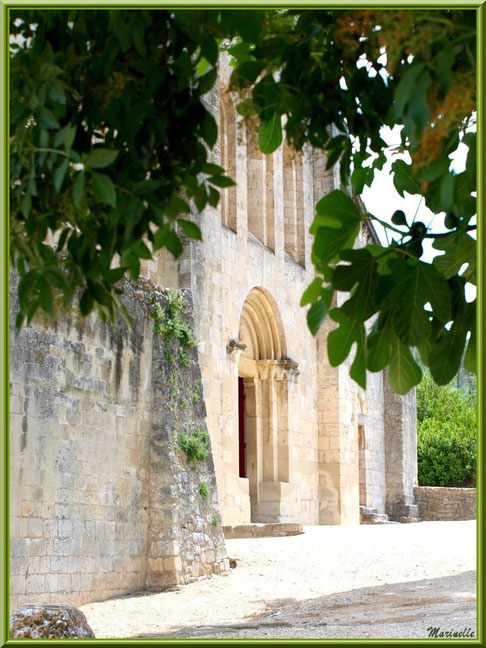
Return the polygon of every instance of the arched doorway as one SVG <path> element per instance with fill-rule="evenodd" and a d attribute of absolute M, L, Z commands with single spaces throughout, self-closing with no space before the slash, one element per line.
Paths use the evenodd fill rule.
<path fill-rule="evenodd" d="M 288 521 L 289 513 L 286 507 L 286 501 L 290 489 L 288 410 L 288 379 L 296 376 L 297 365 L 287 358 L 287 347 L 282 321 L 275 301 L 267 291 L 260 287 L 251 289 L 243 305 L 239 328 L 239 341 L 244 348 L 238 361 L 238 408 L 239 476 L 248 478 L 252 521 L 257 522 Z"/>

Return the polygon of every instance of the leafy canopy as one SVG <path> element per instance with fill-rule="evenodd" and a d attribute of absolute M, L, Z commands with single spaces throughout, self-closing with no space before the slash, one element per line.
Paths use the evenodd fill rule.
<path fill-rule="evenodd" d="M 183 249 L 180 234 L 199 240 L 201 233 L 192 217 L 209 205 L 218 206 L 220 190 L 233 184 L 223 168 L 208 162 L 208 152 L 217 142 L 218 127 L 202 98 L 216 83 L 219 51 L 224 48 L 232 58 L 231 90 L 239 96 L 237 109 L 244 118 L 257 123 L 259 149 L 270 155 L 286 139 L 299 152 L 306 144 L 325 151 L 328 169 L 338 164 L 342 187 L 319 199 L 311 229 L 316 277 L 302 297 L 302 305 L 310 305 L 307 324 L 314 335 L 328 315 L 339 325 L 327 338 L 330 364 L 339 365 L 356 349 L 350 375 L 365 388 L 367 372 L 389 368 L 388 378 L 396 392 L 405 393 L 421 380 L 417 351 L 437 383 L 446 385 L 457 372 L 465 350 L 465 368 L 475 370 L 475 303 L 465 301 L 465 283 L 475 283 L 476 135 L 471 131 L 475 113 L 476 12 L 471 10 L 53 10 L 11 10 L 11 210 L 12 260 L 20 276 L 18 328 L 41 310 L 53 318 L 58 308 L 78 304 L 83 316 L 97 308 L 102 318 L 114 321 L 119 308 L 117 283 L 125 273 L 137 280 L 141 261 L 165 246 L 177 258 Z M 396 191 L 421 196 L 433 214 L 445 213 L 445 230 L 438 231 L 391 207 L 391 223 L 382 223 L 394 236 L 389 245 L 370 244 L 359 250 L 353 249 L 363 222 L 381 222 L 356 199 L 393 152 L 402 154 L 391 166 Z M 468 149 L 465 171 L 455 173 L 449 159 L 462 142 Z M 389 148 L 381 135 L 383 126 L 401 126 L 401 143 Z M 423 259 L 423 244 L 428 238 L 441 253 L 431 264 Z M 341 306 L 335 307 L 338 292 L 347 295 Z"/>

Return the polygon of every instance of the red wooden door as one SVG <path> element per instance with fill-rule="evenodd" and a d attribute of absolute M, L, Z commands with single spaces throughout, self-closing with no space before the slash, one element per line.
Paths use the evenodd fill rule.
<path fill-rule="evenodd" d="M 239 477 L 246 477 L 246 446 L 245 423 L 245 394 L 243 378 L 239 377 L 238 380 L 238 403 L 239 425 Z"/>

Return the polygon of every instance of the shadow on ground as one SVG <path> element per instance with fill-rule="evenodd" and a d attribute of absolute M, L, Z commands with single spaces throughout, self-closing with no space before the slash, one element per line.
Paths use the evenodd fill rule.
<path fill-rule="evenodd" d="M 294 628 L 298 636 L 317 636 L 319 632 L 328 637 L 334 628 L 337 637 L 340 629 L 345 629 L 346 636 L 353 636 L 353 627 L 356 631 L 356 636 L 381 636 L 379 628 L 386 629 L 396 625 L 400 636 L 427 636 L 427 627 L 451 628 L 451 624 L 459 624 L 458 631 L 467 626 L 475 629 L 476 599 L 476 571 L 468 571 L 452 576 L 361 588 L 306 600 L 286 599 L 274 599 L 267 602 L 267 612 L 246 618 L 239 623 L 190 627 L 182 627 L 176 631 L 160 634 L 141 634 L 131 637 L 135 639 L 148 638 L 187 638 L 206 637 L 223 638 L 285 636 L 290 638 Z M 278 591 L 278 581 L 274 585 Z"/>

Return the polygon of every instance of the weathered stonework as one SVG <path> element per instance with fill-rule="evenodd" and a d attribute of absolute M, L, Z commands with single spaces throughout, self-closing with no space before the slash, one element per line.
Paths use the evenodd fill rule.
<path fill-rule="evenodd" d="M 163 338 L 153 333 L 154 322 L 149 313 L 151 287 L 146 283 L 141 290 L 126 281 L 124 303 L 133 320 L 130 331 L 122 321 L 117 326 L 105 325 L 94 316 L 81 323 L 68 318 L 45 330 L 41 325 L 25 327 L 17 337 L 13 329 L 15 306 L 12 310 L 10 370 L 11 391 L 10 468 L 11 554 L 11 606 L 40 599 L 51 603 L 68 601 L 76 605 L 149 586 L 161 588 L 227 569 L 211 452 L 206 460 L 188 465 L 178 446 L 178 434 L 198 427 L 205 430 L 205 408 L 196 349 L 188 349 L 191 365 L 169 365 Z M 205 500 L 198 491 L 201 481 L 207 484 L 208 494 Z M 187 294 L 187 322 L 192 322 L 191 299 Z M 167 300 L 163 293 L 154 293 L 164 309 Z M 15 282 L 12 278 L 11 301 L 15 304 Z"/>
<path fill-rule="evenodd" d="M 470 488 L 425 487 L 415 487 L 414 490 L 415 499 L 419 509 L 420 518 L 424 520 L 471 520 L 476 519 L 477 515 L 476 488 Z"/>
<path fill-rule="evenodd" d="M 11 605 L 38 599 L 78 604 L 145 587 L 163 588 L 228 568 L 221 527 L 252 523 L 360 524 L 360 510 L 372 519 L 412 521 L 417 517 L 413 488 L 417 481 L 415 392 L 403 398 L 391 393 L 383 373 L 368 374 L 368 389 L 362 390 L 348 377 L 353 354 L 340 367 L 330 367 L 325 338 L 337 324 L 328 318 L 315 338 L 310 334 L 300 296 L 314 278 L 309 230 L 317 200 L 340 185 L 338 169 L 326 170 L 326 157 L 307 148 L 299 155 L 285 144 L 270 157 L 259 153 L 252 127 L 238 116 L 227 87 L 231 68 L 223 55 L 220 81 L 204 100 L 220 125 L 220 139 L 210 154 L 212 162 L 225 166 L 238 185 L 222 192 L 220 204 L 194 216 L 202 230 L 203 242 L 188 240 L 178 261 L 163 249 L 143 264 L 140 290 L 126 282 L 124 302 L 133 319 L 133 327 L 104 325 L 93 316 L 83 323 L 68 318 L 50 328 L 34 325 L 11 337 Z M 172 343 L 154 334 L 150 297 L 155 285 L 182 290 L 188 305 L 187 319 L 199 344 L 186 352 L 191 362 L 174 373 Z M 179 449 L 181 436 L 207 427 L 211 442 L 206 460 L 194 465 Z M 374 231 L 363 225 L 357 247 L 374 240 Z M 155 297 L 165 309 L 168 296 L 161 288 Z M 347 298 L 339 294 L 337 306 Z"/>

